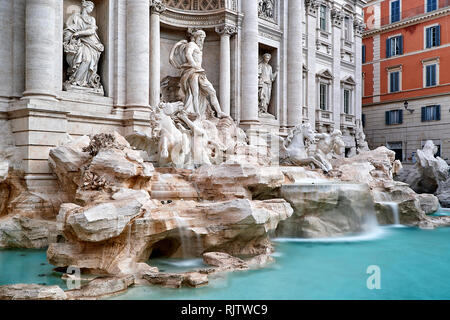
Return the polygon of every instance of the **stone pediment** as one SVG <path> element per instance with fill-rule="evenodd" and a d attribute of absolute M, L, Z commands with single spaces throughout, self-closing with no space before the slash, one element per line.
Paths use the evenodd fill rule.
<path fill-rule="evenodd" d="M 324 69 L 320 71 L 315 75 L 319 78 L 330 80 L 334 79 L 333 78 L 333 76 L 330 70 L 328 69 Z"/>
<path fill-rule="evenodd" d="M 352 76 L 348 76 L 346 77 L 340 81 L 342 82 L 340 83 L 351 86 L 356 86 L 356 82 Z"/>

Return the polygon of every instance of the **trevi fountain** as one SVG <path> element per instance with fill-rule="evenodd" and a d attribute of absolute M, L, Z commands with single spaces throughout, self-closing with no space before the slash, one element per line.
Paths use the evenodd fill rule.
<path fill-rule="evenodd" d="M 0 0 L 1 39 L 10 49 L 0 51 L 2 70 L 0 104 L 0 299 L 78 300 L 91 299 L 448 299 L 450 283 L 444 281 L 450 265 L 450 209 L 450 180 L 448 163 L 435 155 L 437 149 L 430 140 L 417 154 L 416 165 L 403 168 L 392 150 L 382 147 L 370 151 L 361 125 L 360 84 L 360 58 L 357 49 L 347 54 L 328 46 L 319 48 L 308 30 L 317 18 L 318 1 L 253 1 L 63 0 Z M 340 98 L 335 99 L 331 112 L 316 108 L 316 87 L 322 80 L 338 90 L 345 85 L 354 89 L 354 113 L 342 116 Z M 331 10 L 333 34 L 341 30 L 340 22 L 349 13 L 354 21 L 355 46 L 361 42 L 361 3 L 357 1 L 334 1 Z M 382 271 L 382 287 L 372 291 L 366 280 L 374 266 Z M 338 71 L 320 67 L 326 50 L 341 66 Z M 301 32 L 310 34 L 302 43 Z M 303 58 L 302 45 L 309 51 Z"/>

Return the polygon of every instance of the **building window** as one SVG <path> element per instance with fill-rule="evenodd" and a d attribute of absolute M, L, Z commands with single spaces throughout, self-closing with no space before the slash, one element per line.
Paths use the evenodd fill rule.
<path fill-rule="evenodd" d="M 396 110 L 386 111 L 385 116 L 385 121 L 386 125 L 390 125 L 401 124 L 403 123 L 403 110 L 399 109 L 400 110 Z"/>
<path fill-rule="evenodd" d="M 438 85 L 437 84 L 437 65 L 435 64 L 431 64 L 433 65 L 428 65 L 424 68 L 426 68 L 426 87 L 430 87 Z"/>
<path fill-rule="evenodd" d="M 362 47 L 362 63 L 366 63 L 366 47 L 364 44 Z"/>
<path fill-rule="evenodd" d="M 364 114 L 362 114 L 362 120 L 361 118 L 363 128 L 367 127 L 366 126 L 366 115 Z"/>
<path fill-rule="evenodd" d="M 395 160 L 399 160 L 402 161 L 403 159 L 403 143 L 400 141 L 397 141 L 393 142 L 387 142 L 386 147 L 392 151 L 396 152 L 395 153 Z"/>
<path fill-rule="evenodd" d="M 399 92 L 400 90 L 400 71 L 389 72 L 389 92 L 392 93 Z"/>
<path fill-rule="evenodd" d="M 395 36 L 387 39 L 386 42 L 386 57 L 388 58 L 392 56 L 401 55 L 403 54 L 403 37 L 404 36 L 400 35 L 399 36 Z"/>
<path fill-rule="evenodd" d="M 324 31 L 327 31 L 327 18 L 326 20 L 327 7 L 325 5 L 321 5 L 320 8 L 320 29 Z"/>
<path fill-rule="evenodd" d="M 430 48 L 440 46 L 440 25 L 434 25 L 436 26 L 427 27 L 425 30 L 426 35 L 426 48 Z"/>
<path fill-rule="evenodd" d="M 430 106 L 422 107 L 421 112 L 422 110 L 421 118 L 422 122 L 431 121 L 437 121 L 441 120 L 441 109 L 440 105 L 434 105 Z"/>
<path fill-rule="evenodd" d="M 351 91 L 347 89 L 344 89 L 344 113 L 347 114 L 351 114 Z"/>
<path fill-rule="evenodd" d="M 400 21 L 401 16 L 400 5 L 400 0 L 395 0 L 391 1 L 391 23 L 397 22 Z"/>
<path fill-rule="evenodd" d="M 351 32 L 350 23 L 350 19 L 349 17 L 345 17 L 344 22 L 344 39 L 347 41 L 351 41 Z"/>
<path fill-rule="evenodd" d="M 329 91 L 329 85 L 324 83 L 320 83 L 320 109 L 323 110 L 328 110 L 328 109 L 329 103 L 328 105 L 329 99 L 328 95 Z"/>
<path fill-rule="evenodd" d="M 426 0 L 426 12 L 430 12 L 436 10 L 437 10 L 437 0 Z"/>

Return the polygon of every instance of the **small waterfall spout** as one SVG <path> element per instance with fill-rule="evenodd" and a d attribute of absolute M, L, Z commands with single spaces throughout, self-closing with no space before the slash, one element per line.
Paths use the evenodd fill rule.
<path fill-rule="evenodd" d="M 394 202 L 381 202 L 379 203 L 389 207 L 391 210 L 393 217 L 394 225 L 396 226 L 400 226 L 399 212 L 399 208 L 398 203 Z"/>

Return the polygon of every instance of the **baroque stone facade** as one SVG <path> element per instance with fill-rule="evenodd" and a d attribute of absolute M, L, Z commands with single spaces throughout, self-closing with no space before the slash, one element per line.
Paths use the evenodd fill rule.
<path fill-rule="evenodd" d="M 21 153 L 27 188 L 53 187 L 55 180 L 47 161 L 49 150 L 65 141 L 67 133 L 73 137 L 117 131 L 126 136 L 136 132 L 151 132 L 149 107 L 157 107 L 161 101 L 170 102 L 167 97 L 177 100 L 179 71 L 169 63 L 170 49 L 194 30 L 201 29 L 207 34 L 203 52 L 203 64 L 207 78 L 217 94 L 222 111 L 246 131 L 249 138 L 262 131 L 285 135 L 294 127 L 306 123 L 320 133 L 330 133 L 340 129 L 347 153 L 356 147 L 355 133 L 361 122 L 361 25 L 363 1 L 327 0 L 287 1 L 272 0 L 250 1 L 226 0 L 181 1 L 173 0 L 82 0 L 1 0 L 0 5 L 0 70 L 0 126 L 11 126 L 16 146 Z M 258 70 L 265 54 L 271 54 L 269 64 L 277 76 L 273 78 L 270 100 L 264 104 L 270 117 L 260 116 Z M 71 90 L 78 74 L 88 76 L 76 85 L 87 90 Z M 77 62 L 77 54 L 82 57 L 80 61 L 91 61 L 84 64 Z"/>

